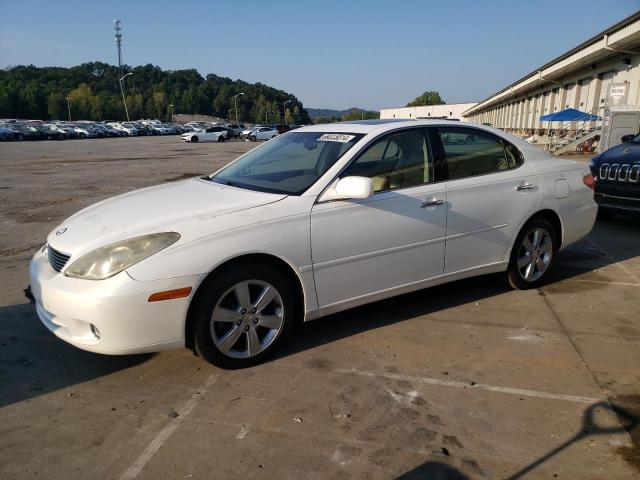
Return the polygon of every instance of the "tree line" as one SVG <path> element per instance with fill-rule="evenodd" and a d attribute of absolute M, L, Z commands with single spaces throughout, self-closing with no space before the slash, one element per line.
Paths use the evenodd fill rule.
<path fill-rule="evenodd" d="M 368 119 L 379 119 L 379 112 L 365 110 L 357 108 L 353 108 L 344 112 L 336 111 L 338 113 L 331 115 L 322 115 L 316 116 L 312 119 L 314 124 L 331 123 L 345 121 Z"/>
<path fill-rule="evenodd" d="M 133 73 L 123 80 L 124 91 L 131 119 L 150 118 L 169 120 L 172 114 L 203 114 L 235 119 L 234 94 L 245 93 L 237 98 L 238 120 L 257 123 L 310 123 L 310 119 L 302 103 L 294 95 L 260 83 L 250 83 L 210 74 L 203 78 L 196 69 L 178 70 L 164 70 L 151 64 L 135 67 L 124 66 L 121 70 L 115 66 L 100 62 L 92 62 L 69 68 L 55 67 L 15 66 L 0 71 L 0 118 L 43 119 L 67 119 L 70 106 L 72 120 L 125 120 L 126 116 L 118 79 L 127 73 Z"/>

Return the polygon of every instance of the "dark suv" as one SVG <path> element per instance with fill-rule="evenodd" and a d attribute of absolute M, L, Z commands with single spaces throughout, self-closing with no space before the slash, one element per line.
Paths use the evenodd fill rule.
<path fill-rule="evenodd" d="M 640 214 L 640 133 L 636 135 L 629 135 L 622 138 L 624 143 L 611 148 L 593 158 L 590 162 L 590 168 L 593 176 L 596 181 L 595 188 L 595 199 L 599 205 L 598 218 L 603 219 L 611 219 L 616 213 L 629 214 Z"/>

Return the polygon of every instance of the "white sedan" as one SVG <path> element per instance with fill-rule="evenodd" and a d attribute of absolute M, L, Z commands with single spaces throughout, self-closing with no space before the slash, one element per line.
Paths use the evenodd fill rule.
<path fill-rule="evenodd" d="M 195 143 L 200 142 L 224 142 L 227 138 L 227 129 L 218 126 L 215 126 L 204 129 L 200 129 L 190 132 L 185 133 L 181 135 L 181 140 L 187 142 L 191 142 Z"/>
<path fill-rule="evenodd" d="M 279 135 L 279 131 L 271 127 L 259 127 L 254 130 L 248 135 L 249 140 L 253 141 L 262 140 L 269 140 Z"/>
<path fill-rule="evenodd" d="M 294 324 L 392 296 L 475 275 L 502 272 L 514 288 L 537 288 L 545 279 L 558 252 L 588 234 L 598 212 L 593 193 L 594 182 L 586 164 L 557 159 L 515 137 L 493 128 L 456 122 L 454 121 L 362 121 L 304 127 L 284 134 L 247 153 L 212 175 L 151 187 L 109 199 L 82 210 L 55 228 L 30 263 L 31 286 L 40 320 L 58 337 L 82 349 L 109 354 L 149 352 L 187 346 L 209 361 L 224 367 L 244 367 L 263 360 L 291 334 Z"/>

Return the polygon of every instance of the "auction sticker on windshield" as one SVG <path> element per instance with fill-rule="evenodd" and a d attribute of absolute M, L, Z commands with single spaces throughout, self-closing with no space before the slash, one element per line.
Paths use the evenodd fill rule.
<path fill-rule="evenodd" d="M 324 134 L 316 140 L 318 141 L 329 141 L 334 142 L 347 143 L 356 137 L 354 135 L 342 134 Z"/>

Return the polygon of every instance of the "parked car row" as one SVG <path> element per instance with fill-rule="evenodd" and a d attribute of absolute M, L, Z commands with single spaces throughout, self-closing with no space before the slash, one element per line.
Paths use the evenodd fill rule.
<path fill-rule="evenodd" d="M 229 139 L 236 138 L 240 138 L 251 141 L 268 140 L 288 131 L 300 127 L 299 125 L 278 124 L 272 125 L 260 125 L 246 126 L 243 124 L 232 124 L 201 122 L 189 122 L 182 127 L 191 129 L 180 136 L 182 141 L 195 143 L 200 142 L 222 142 Z"/>
<path fill-rule="evenodd" d="M 66 122 L 59 121 L 19 120 L 0 120 L 0 140 L 9 141 L 16 140 L 20 141 L 27 140 L 52 140 L 117 137 L 152 135 L 174 135 L 183 133 L 192 129 L 176 123 L 164 123 L 158 120 L 143 120 L 127 122 L 111 121 L 96 122 L 88 121 Z"/>
<path fill-rule="evenodd" d="M 231 123 L 193 122 L 182 124 L 157 120 L 117 121 L 106 120 L 101 122 L 87 121 L 77 121 L 73 122 L 30 120 L 0 119 L 0 140 L 6 141 L 43 140 L 54 140 L 134 136 L 157 135 L 181 135 L 181 140 L 189 142 L 222 141 L 236 138 L 240 138 L 252 141 L 268 140 L 278 135 L 299 127 L 299 125 L 278 124 L 270 125 L 249 125 Z"/>
<path fill-rule="evenodd" d="M 300 128 L 300 125 L 280 124 L 275 124 L 271 125 L 255 125 L 250 128 L 242 129 L 240 137 L 251 141 L 268 140 L 278 135 L 294 129 Z"/>

